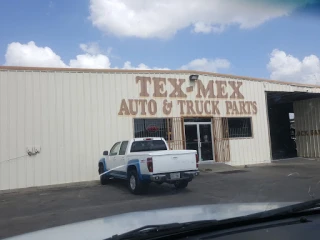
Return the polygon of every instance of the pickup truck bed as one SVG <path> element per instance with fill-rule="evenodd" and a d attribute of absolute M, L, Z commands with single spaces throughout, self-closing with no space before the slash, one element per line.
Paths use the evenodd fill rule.
<path fill-rule="evenodd" d="M 134 159 L 142 159 L 150 157 L 153 159 L 153 174 L 168 172 L 168 170 L 172 172 L 179 171 L 184 171 L 188 170 L 195 169 L 195 157 L 196 151 L 192 150 L 168 150 L 166 151 L 149 152 L 137 153 L 130 153 L 128 156 L 129 160 Z"/>

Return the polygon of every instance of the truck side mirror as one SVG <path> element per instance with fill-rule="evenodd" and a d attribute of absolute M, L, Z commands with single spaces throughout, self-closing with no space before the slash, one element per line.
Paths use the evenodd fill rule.
<path fill-rule="evenodd" d="M 108 156 L 108 151 L 104 151 L 103 154 L 104 156 Z"/>

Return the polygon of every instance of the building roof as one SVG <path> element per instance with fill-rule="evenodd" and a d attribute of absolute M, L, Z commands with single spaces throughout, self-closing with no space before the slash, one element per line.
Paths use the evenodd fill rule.
<path fill-rule="evenodd" d="M 70 72 L 105 73 L 131 73 L 135 74 L 142 73 L 148 73 L 155 74 L 153 73 L 164 74 L 188 74 L 213 76 L 214 77 L 229 78 L 261 82 L 266 82 L 276 84 L 281 84 L 294 86 L 307 87 L 320 88 L 320 85 L 308 84 L 303 84 L 299 83 L 282 81 L 250 77 L 225 74 L 201 71 L 189 70 L 143 70 L 121 69 L 96 69 L 74 68 L 57 68 L 37 67 L 33 67 L 11 66 L 0 66 L 0 71 L 10 70 L 11 71 L 43 71 L 47 72 L 50 71 Z"/>

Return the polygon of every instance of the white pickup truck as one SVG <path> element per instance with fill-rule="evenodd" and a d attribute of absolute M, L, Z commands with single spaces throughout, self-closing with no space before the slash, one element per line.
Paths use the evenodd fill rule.
<path fill-rule="evenodd" d="M 198 161 L 197 152 L 194 150 L 169 150 L 167 143 L 163 138 L 136 138 L 128 141 L 116 142 L 111 149 L 110 152 L 106 151 L 103 152 L 103 158 L 101 158 L 98 164 L 98 170 L 100 177 L 101 184 L 107 184 L 112 178 L 127 179 L 129 189 L 132 193 L 137 194 L 145 192 L 151 182 L 155 182 L 159 184 L 166 182 L 167 183 L 174 184 L 176 188 L 185 188 L 192 179 L 199 174 L 198 167 Z"/>

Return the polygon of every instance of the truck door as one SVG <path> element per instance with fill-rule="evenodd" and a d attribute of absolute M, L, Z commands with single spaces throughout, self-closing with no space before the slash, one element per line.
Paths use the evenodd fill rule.
<path fill-rule="evenodd" d="M 110 170 L 116 167 L 117 167 L 117 163 L 116 162 L 117 158 L 120 148 L 121 142 L 118 142 L 114 144 L 110 151 L 109 156 L 109 161 L 107 162 L 107 166 L 108 170 Z"/>
<path fill-rule="evenodd" d="M 126 150 L 128 145 L 128 141 L 123 141 L 121 144 L 119 152 L 119 154 L 116 158 L 116 162 L 117 166 L 122 166 L 117 170 L 121 171 L 126 172 L 126 164 L 127 166 L 126 157 Z"/>

